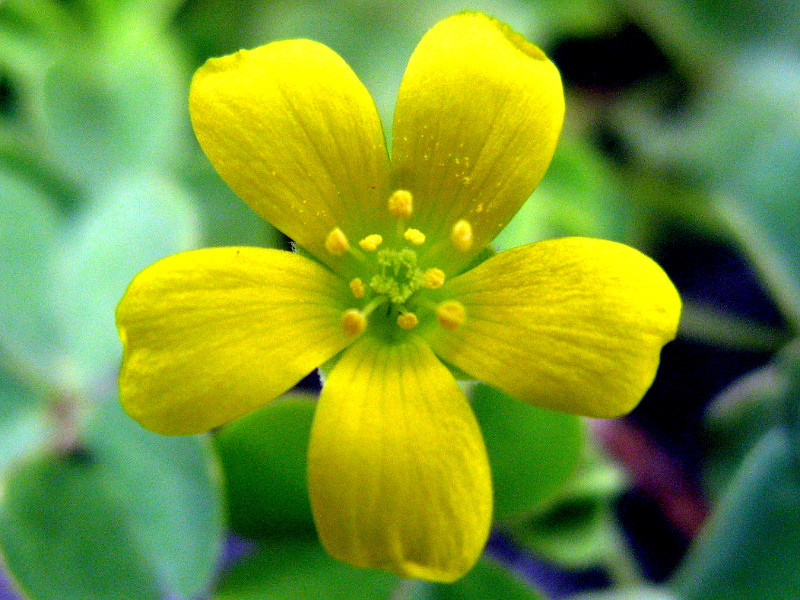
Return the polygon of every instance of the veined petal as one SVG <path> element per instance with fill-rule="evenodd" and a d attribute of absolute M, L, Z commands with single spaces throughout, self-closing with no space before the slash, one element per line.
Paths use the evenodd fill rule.
<path fill-rule="evenodd" d="M 504 24 L 479 13 L 462 13 L 439 22 L 423 38 L 411 58 L 401 84 L 394 121 L 392 162 L 396 187 L 410 191 L 414 198 L 414 216 L 409 223 L 426 234 L 431 241 L 421 250 L 431 254 L 430 264 L 463 264 L 499 233 L 537 186 L 550 163 L 563 122 L 564 100 L 560 74 L 542 51 Z M 453 225 L 463 219 L 472 225 L 474 239 L 469 251 L 455 252 L 448 242 Z"/>
<path fill-rule="evenodd" d="M 318 258 L 335 268 L 339 259 L 324 250 L 326 235 L 338 226 L 353 241 L 379 230 L 381 222 L 390 219 L 385 209 L 388 192 L 388 159 L 380 120 L 371 96 L 345 62 L 325 45 L 306 40 L 288 40 L 208 61 L 196 72 L 190 90 L 190 108 L 193 127 L 203 149 L 225 182 L 259 214 Z"/>
<path fill-rule="evenodd" d="M 275 250 L 248 248 L 216 248 L 188 252 L 165 258 L 141 272 L 131 283 L 117 309 L 117 325 L 125 348 L 119 383 L 122 404 L 128 413 L 145 427 L 162 434 L 189 434 L 203 432 L 240 416 L 272 400 L 351 342 L 340 323 L 349 290 L 344 282 L 325 268 L 297 254 Z"/>
<path fill-rule="evenodd" d="M 633 248 L 614 242 L 585 238 L 565 238 L 536 243 L 500 253 L 472 270 L 452 280 L 443 291 L 465 306 L 466 320 L 453 332 L 438 328 L 431 335 L 432 349 L 443 359 L 472 376 L 524 400 L 546 408 L 595 417 L 613 417 L 630 411 L 639 401 L 655 377 L 662 346 L 675 337 L 682 303 L 671 281 L 656 263 Z"/>
<path fill-rule="evenodd" d="M 467 400 L 450 373 L 420 338 L 411 335 L 406 342 L 390 345 L 374 337 L 364 337 L 347 350 L 334 368 L 324 386 L 312 426 L 308 470 L 311 504 L 318 532 L 325 547 L 334 557 L 357 566 L 382 568 L 406 577 L 451 582 L 466 573 L 477 560 L 487 540 L 491 517 L 492 494 L 488 461 L 481 433 Z"/>

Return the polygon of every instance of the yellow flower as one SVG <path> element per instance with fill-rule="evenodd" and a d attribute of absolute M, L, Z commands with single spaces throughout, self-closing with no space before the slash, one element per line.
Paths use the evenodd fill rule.
<path fill-rule="evenodd" d="M 204 249 L 168 257 L 136 276 L 117 309 L 118 328 L 125 347 L 120 383 L 121 399 L 128 413 L 148 429 L 169 435 L 205 432 L 270 402 L 323 362 L 328 374 L 316 411 L 308 457 L 308 479 L 312 507 L 321 541 L 333 556 L 358 566 L 388 569 L 404 576 L 452 582 L 472 567 L 485 545 L 491 521 L 492 491 L 487 456 L 477 422 L 450 368 L 543 407 L 597 417 L 612 417 L 632 410 L 653 380 L 662 346 L 675 335 L 681 303 L 671 282 L 653 261 L 623 244 L 574 237 L 532 244 L 486 258 L 485 248 L 537 186 L 552 156 L 563 121 L 564 100 L 558 71 L 542 52 L 504 25 L 480 14 L 463 13 L 440 22 L 425 35 L 411 58 L 398 94 L 390 161 L 377 111 L 367 91 L 342 59 L 327 47 L 308 40 L 282 41 L 207 62 L 194 76 L 190 94 L 191 120 L 202 147 L 222 177 L 256 211 L 297 242 L 303 253 L 251 248 Z"/>

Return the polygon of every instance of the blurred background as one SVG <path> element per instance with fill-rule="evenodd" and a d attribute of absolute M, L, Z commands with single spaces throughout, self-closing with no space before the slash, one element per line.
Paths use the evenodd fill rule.
<path fill-rule="evenodd" d="M 498 0 L 488 1 L 146 0 L 0 0 L 0 573 L 0 598 L 41 600 L 460 599 L 732 600 L 800 598 L 800 113 L 800 7 L 791 0 Z M 486 556 L 468 576 L 454 585 L 435 585 L 352 568 L 329 559 L 316 541 L 305 489 L 305 451 L 318 381 L 313 374 L 291 395 L 211 435 L 163 438 L 142 430 L 118 408 L 115 379 L 122 352 L 113 323 L 116 304 L 135 273 L 164 255 L 196 247 L 226 245 L 287 246 L 287 240 L 251 212 L 218 178 L 193 138 L 186 105 L 190 76 L 207 58 L 285 38 L 310 37 L 341 53 L 372 93 L 388 132 L 397 88 L 409 55 L 424 32 L 440 19 L 467 8 L 496 16 L 545 50 L 561 70 L 567 93 L 566 125 L 552 166 L 537 192 L 497 240 L 498 249 L 569 234 L 621 240 L 654 257 L 672 277 L 685 302 L 679 337 L 665 348 L 655 385 L 631 416 L 614 421 L 589 421 L 526 407 L 485 386 L 467 387 L 487 441 L 496 491 L 496 523 Z"/>

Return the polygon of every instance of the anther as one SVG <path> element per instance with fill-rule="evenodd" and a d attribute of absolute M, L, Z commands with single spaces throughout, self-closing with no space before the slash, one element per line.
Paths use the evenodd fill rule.
<path fill-rule="evenodd" d="M 444 284 L 445 278 L 445 273 L 441 269 L 435 268 L 429 268 L 423 274 L 424 278 L 423 283 L 424 287 L 431 290 L 440 288 Z"/>
<path fill-rule="evenodd" d="M 400 219 L 405 220 L 409 218 L 413 211 L 413 198 L 411 192 L 404 190 L 396 190 L 391 196 L 388 201 L 388 208 L 390 213 L 394 216 Z"/>
<path fill-rule="evenodd" d="M 472 247 L 473 237 L 472 226 L 468 221 L 461 219 L 455 223 L 452 229 L 450 238 L 452 243 L 459 251 L 464 252 L 468 251 Z"/>
<path fill-rule="evenodd" d="M 411 329 L 417 325 L 419 321 L 415 313 L 410 312 L 406 312 L 399 315 L 397 319 L 397 325 L 403 329 L 407 330 Z"/>
<path fill-rule="evenodd" d="M 368 251 L 375 251 L 380 244 L 382 243 L 383 239 L 381 235 L 377 234 L 372 234 L 367 236 L 363 239 L 359 241 L 359 245 L 363 250 Z"/>
<path fill-rule="evenodd" d="M 418 246 L 424 243 L 426 238 L 424 234 L 420 231 L 416 229 L 410 228 L 404 232 L 404 238 L 413 244 Z"/>
<path fill-rule="evenodd" d="M 367 325 L 367 318 L 357 309 L 348 309 L 343 313 L 342 320 L 342 326 L 346 334 L 351 337 L 355 337 L 363 332 Z"/>
<path fill-rule="evenodd" d="M 439 324 L 445 329 L 449 331 L 453 331 L 463 324 L 466 319 L 466 309 L 461 303 L 453 300 L 449 300 L 441 303 L 436 307 L 436 313 Z"/>
<path fill-rule="evenodd" d="M 338 226 L 328 233 L 324 244 L 327 251 L 334 256 L 341 256 L 347 253 L 350 247 L 349 241 L 343 231 Z"/>
<path fill-rule="evenodd" d="M 349 282 L 349 286 L 352 292 L 353 296 L 357 299 L 363 298 L 365 295 L 365 287 L 362 280 L 359 278 L 355 278 Z"/>

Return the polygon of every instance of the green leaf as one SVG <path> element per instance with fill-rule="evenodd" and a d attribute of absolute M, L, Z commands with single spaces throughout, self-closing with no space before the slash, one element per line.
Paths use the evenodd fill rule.
<path fill-rule="evenodd" d="M 712 210 L 716 221 L 726 224 L 747 252 L 796 332 L 800 327 L 800 214 L 797 208 L 800 197 L 800 166 L 797 160 L 800 144 L 800 61 L 779 51 L 748 48 L 715 73 L 716 79 L 696 104 L 697 108 L 682 120 L 683 127 L 649 128 L 625 113 L 619 124 L 639 138 L 641 149 L 650 161 L 690 170 L 713 196 Z"/>
<path fill-rule="evenodd" d="M 57 154 L 69 167 L 78 180 L 97 188 L 115 177 L 153 167 L 160 168 L 178 152 L 184 150 L 183 126 L 186 120 L 186 95 L 184 77 L 174 52 L 147 27 L 131 25 L 121 29 L 112 36 L 105 36 L 100 47 L 86 47 L 77 51 L 77 56 L 68 56 L 52 67 L 45 81 L 44 105 L 51 143 Z"/>
<path fill-rule="evenodd" d="M 125 512 L 122 491 L 110 486 L 107 468 L 79 454 L 71 457 L 42 456 L 15 469 L 6 480 L 3 494 L 0 498 L 0 547 L 5 563 L 19 587 L 31 600 L 107 600 L 160 600 L 160 594 L 155 581 L 146 564 L 139 560 L 137 545 L 125 522 L 119 516 Z"/>
<path fill-rule="evenodd" d="M 492 245 L 502 250 L 545 239 L 576 235 L 595 237 L 622 241 L 627 238 L 632 220 L 632 210 L 625 202 L 616 178 L 609 165 L 591 145 L 579 138 L 563 138 L 560 143 L 547 173 L 540 186 L 517 214 L 495 240 Z"/>
<path fill-rule="evenodd" d="M 452 584 L 429 584 L 428 589 L 424 587 L 419 588 L 416 594 L 411 596 L 411 600 L 484 600 L 491 599 L 514 600 L 546 600 L 544 595 L 510 571 L 491 559 L 482 558 L 466 576 Z"/>
<path fill-rule="evenodd" d="M 716 347 L 744 351 L 771 353 L 777 350 L 787 342 L 788 334 L 784 329 L 759 323 L 750 318 L 737 315 L 702 302 L 684 298 L 680 322 L 680 335 L 686 338 L 706 343 Z"/>
<path fill-rule="evenodd" d="M 331 558 L 316 541 L 286 538 L 262 546 L 257 554 L 235 567 L 224 576 L 213 600 L 284 600 L 290 598 L 305 599 L 346 600 L 387 600 L 399 581 L 396 576 L 376 570 L 357 569 Z"/>
<path fill-rule="evenodd" d="M 751 174 L 748 168 L 754 159 L 758 162 L 761 146 L 769 146 L 775 138 L 791 139 L 800 129 L 795 116 L 800 106 L 800 64 L 794 59 L 775 50 L 743 48 L 741 54 L 719 66 L 705 89 L 680 122 L 656 121 L 640 107 L 632 105 L 620 113 L 619 125 L 625 129 L 627 135 L 632 136 L 650 161 L 672 170 L 688 170 L 689 178 L 684 177 L 684 183 L 698 179 L 714 188 L 724 188 L 727 194 L 742 184 L 747 185 Z"/>
<path fill-rule="evenodd" d="M 603 561 L 609 541 L 608 526 L 610 512 L 604 502 L 596 498 L 583 497 L 562 501 L 545 513 L 532 518 L 524 524 L 512 528 L 512 536 L 519 543 L 539 555 L 570 568 L 582 569 L 598 565 Z"/>
<path fill-rule="evenodd" d="M 109 27 L 120 27 L 132 21 L 139 20 L 156 30 L 167 22 L 185 0 L 83 0 L 91 6 L 94 17 L 101 21 L 96 25 L 103 25 Z"/>
<path fill-rule="evenodd" d="M 565 36 L 586 35 L 599 32 L 606 32 L 617 26 L 622 18 L 619 5 L 607 0 L 576 0 L 568 2 L 561 0 L 546 0 L 541 2 L 531 3 L 529 9 L 535 13 L 538 21 L 542 21 L 545 30 L 549 36 Z M 537 41 L 532 37 L 528 38 L 540 44 L 545 35 L 536 37 Z"/>
<path fill-rule="evenodd" d="M 106 483 L 121 496 L 124 522 L 135 541 L 139 556 L 146 562 L 152 577 L 166 590 L 183 597 L 193 597 L 207 588 L 214 574 L 225 531 L 222 490 L 219 468 L 207 436 L 167 437 L 146 431 L 124 413 L 116 399 L 108 399 L 94 416 L 87 433 L 89 448 L 96 460 L 107 468 Z"/>
<path fill-rule="evenodd" d="M 732 52 L 736 48 L 748 43 L 780 42 L 795 43 L 800 39 L 800 15 L 797 4 L 791 0 L 775 0 L 770 2 L 768 11 L 760 0 L 738 0 L 734 3 L 721 3 L 714 0 L 657 0 L 636 5 L 638 15 L 652 28 L 657 29 L 656 38 L 660 39 L 666 35 L 670 41 L 668 45 L 680 52 L 691 48 L 704 53 L 707 58 L 710 53 Z"/>
<path fill-rule="evenodd" d="M 655 586 L 641 586 L 627 587 L 627 586 L 612 591 L 608 591 L 584 593 L 574 596 L 570 596 L 570 600 L 683 600 L 665 587 Z"/>
<path fill-rule="evenodd" d="M 766 365 L 739 378 L 712 400 L 706 411 L 706 450 L 704 454 L 704 485 L 712 498 L 716 498 L 725 490 L 748 453 L 767 432 L 779 423 L 789 388 L 789 377 L 784 360 L 777 358 Z"/>
<path fill-rule="evenodd" d="M 5 26 L 0 19 L 0 74 L 8 77 L 14 91 L 12 110 L 2 116 L 12 116 L 21 120 L 26 118 L 32 120 L 40 115 L 40 107 L 36 105 L 38 94 L 52 59 L 51 49 L 35 36 L 19 30 L 14 26 Z M 31 122 L 34 127 L 39 123 Z"/>
<path fill-rule="evenodd" d="M 756 167 L 750 165 L 750 185 L 739 188 L 738 193 L 727 195 L 718 202 L 717 208 L 721 216 L 732 228 L 750 255 L 772 293 L 796 332 L 800 330 L 800 212 L 797 208 L 800 197 L 797 191 L 800 187 L 800 167 L 796 162 L 796 157 L 800 151 L 800 140 L 778 139 L 768 146 L 759 148 L 760 154 L 764 162 Z"/>
<path fill-rule="evenodd" d="M 672 586 L 685 600 L 762 600 L 766 598 L 794 598 L 800 586 L 800 516 L 800 478 L 787 431 L 783 428 L 776 428 L 766 434 L 750 453 L 699 536 L 674 580 Z"/>
<path fill-rule="evenodd" d="M 770 290 L 796 331 L 800 331 L 800 213 L 797 209 L 800 198 L 800 167 L 797 158 L 800 147 L 800 125 L 797 116 L 800 111 L 800 61 L 762 51 L 746 54 L 730 72 L 730 83 L 733 91 L 720 94 L 722 122 L 716 122 L 718 128 L 738 142 L 737 152 L 725 154 L 720 160 L 726 167 L 721 178 L 719 199 L 715 207 L 720 217 L 729 224 L 752 258 Z"/>
<path fill-rule="evenodd" d="M 779 356 L 779 364 L 786 376 L 786 386 L 782 409 L 783 416 L 790 429 L 790 438 L 793 448 L 793 455 L 796 460 L 800 460 L 800 336 L 787 346 Z"/>
<path fill-rule="evenodd" d="M 16 21 L 24 25 L 25 29 L 36 32 L 43 39 L 53 40 L 71 29 L 75 25 L 70 20 L 67 12 L 60 3 L 49 0 L 5 0 L 0 6 L 0 16 L 3 20 Z"/>
<path fill-rule="evenodd" d="M 593 453 L 589 453 L 575 476 L 555 500 L 523 521 L 509 525 L 508 532 L 516 542 L 536 553 L 569 568 L 586 568 L 600 564 L 609 564 L 611 555 L 623 550 L 619 533 L 613 514 L 613 504 L 624 487 L 624 480 L 618 467 Z M 614 569 L 618 565 L 609 565 Z"/>
<path fill-rule="evenodd" d="M 282 234 L 258 215 L 226 185 L 204 156 L 197 158 L 196 164 L 191 165 L 182 172 L 183 179 L 196 198 L 196 205 L 202 224 L 202 240 L 204 246 L 253 246 L 281 248 L 283 243 Z"/>
<path fill-rule="evenodd" d="M 527 405 L 481 383 L 474 387 L 470 393 L 473 409 L 481 426 L 490 460 L 495 494 L 494 518 L 501 522 L 530 512 L 553 498 L 574 474 L 583 454 L 584 446 L 584 427 L 580 418 Z"/>
<path fill-rule="evenodd" d="M 43 447 L 48 440 L 48 429 L 43 421 L 42 400 L 36 390 L 32 389 L 22 381 L 0 366 L 0 479 L 4 472 L 21 459 L 31 454 L 38 448 Z"/>
<path fill-rule="evenodd" d="M 190 598 L 207 588 L 214 573 L 223 535 L 223 518 L 218 478 L 211 466 L 211 454 L 204 438 L 168 438 L 145 432 L 125 416 L 116 402 L 108 402 L 93 418 L 85 441 L 65 456 L 42 455 L 18 464 L 8 472 L 0 498 L 0 551 L 16 582 L 32 600 L 160 600 L 165 592 Z"/>
<path fill-rule="evenodd" d="M 0 282 L 0 348 L 13 365 L 26 374 L 46 377 L 53 369 L 61 350 L 55 322 L 51 313 L 53 295 L 51 286 L 53 257 L 57 254 L 57 217 L 45 196 L 33 183 L 16 173 L 0 168 Z"/>
<path fill-rule="evenodd" d="M 198 226 L 191 201 L 184 191 L 170 180 L 144 175 L 139 178 L 126 179 L 107 189 L 105 194 L 85 204 L 82 212 L 63 237 L 55 281 L 59 292 L 55 307 L 69 351 L 70 363 L 65 366 L 64 379 L 69 387 L 82 386 L 116 369 L 120 359 L 121 345 L 117 336 L 114 314 L 119 301 L 132 278 L 140 271 L 160 258 L 195 246 Z"/>
<path fill-rule="evenodd" d="M 265 537 L 288 534 L 315 535 L 306 481 L 306 457 L 315 405 L 310 397 L 301 396 L 295 397 L 288 396 L 278 400 L 229 424 L 220 430 L 215 439 L 225 477 L 231 526 L 237 532 L 248 537 Z"/>

